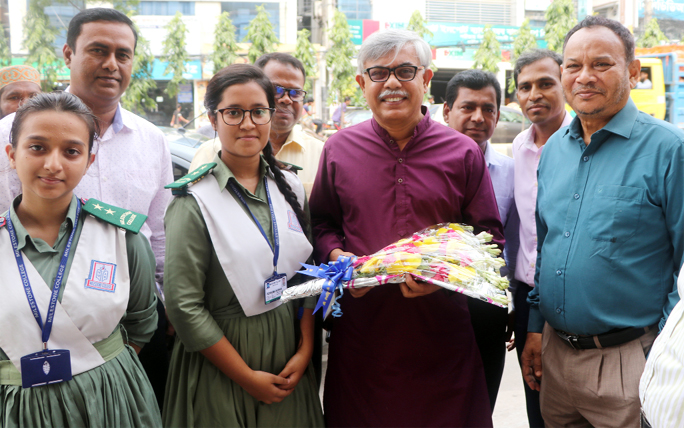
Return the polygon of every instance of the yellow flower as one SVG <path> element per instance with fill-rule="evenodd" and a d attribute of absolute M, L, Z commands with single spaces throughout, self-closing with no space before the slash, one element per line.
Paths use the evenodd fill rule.
<path fill-rule="evenodd" d="M 367 261 L 363 264 L 359 271 L 364 274 L 371 274 L 376 272 L 381 265 L 382 259 L 382 257 L 381 257 L 375 256 L 377 257 L 373 257 Z"/>
<path fill-rule="evenodd" d="M 454 265 L 453 264 L 449 273 L 448 278 L 449 282 L 456 284 L 463 283 L 472 278 L 476 275 L 475 269 L 471 267 L 465 267 Z"/>
<path fill-rule="evenodd" d="M 419 254 L 415 254 L 404 252 L 398 252 L 394 254 L 395 258 L 395 261 L 386 267 L 387 273 L 391 275 L 414 272 L 417 269 L 421 262 L 421 257 Z"/>

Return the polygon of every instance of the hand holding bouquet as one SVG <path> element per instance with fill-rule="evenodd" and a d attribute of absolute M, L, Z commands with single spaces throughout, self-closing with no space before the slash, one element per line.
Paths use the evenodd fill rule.
<path fill-rule="evenodd" d="M 504 308 L 508 302 L 505 292 L 509 284 L 507 279 L 500 276 L 499 269 L 505 265 L 503 259 L 498 257 L 500 251 L 495 244 L 490 244 L 492 236 L 485 232 L 474 235 L 472 226 L 452 223 L 444 223 L 427 228 L 384 248 L 375 254 L 354 259 L 341 257 L 339 261 L 318 267 L 305 265 L 306 270 L 299 272 L 320 278 L 287 289 L 282 296 L 283 302 L 299 298 L 322 294 L 316 309 L 322 306 L 326 308 L 330 305 L 335 290 L 342 292 L 342 288 L 356 288 L 405 282 L 405 274 L 411 274 L 415 279 L 438 285 L 446 289 L 464 294 Z"/>

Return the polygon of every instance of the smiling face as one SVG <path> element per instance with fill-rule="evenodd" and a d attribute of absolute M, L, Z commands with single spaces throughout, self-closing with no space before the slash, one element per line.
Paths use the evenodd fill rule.
<path fill-rule="evenodd" d="M 40 86 L 33 82 L 23 81 L 7 84 L 0 92 L 0 118 L 12 113 L 16 112 L 19 107 L 27 100 L 33 96 L 41 92 Z"/>
<path fill-rule="evenodd" d="M 271 126 L 272 132 L 282 135 L 286 135 L 290 133 L 292 129 L 301 117 L 303 108 L 303 101 L 293 102 L 286 93 L 282 98 L 276 100 L 276 111 L 272 119 Z M 291 65 L 280 62 L 276 60 L 271 60 L 263 67 L 263 72 L 274 85 L 278 85 L 285 88 L 303 90 L 305 82 L 304 76 L 300 70 Z"/>
<path fill-rule="evenodd" d="M 565 46 L 561 80 L 566 100 L 581 119 L 596 120 L 600 123 L 606 123 L 625 106 L 629 98 L 630 90 L 635 87 L 640 69 L 640 60 L 635 60 L 628 64 L 626 62 L 624 45 L 619 37 L 606 27 L 598 26 L 581 29 L 571 36 Z"/>
<path fill-rule="evenodd" d="M 468 136 L 481 146 L 493 135 L 500 113 L 497 109 L 497 101 L 495 89 L 491 86 L 476 90 L 463 87 L 458 88 L 458 95 L 451 108 L 445 102 L 443 110 L 444 119 L 448 126 Z"/>
<path fill-rule="evenodd" d="M 367 73 L 356 75 L 356 79 L 362 90 L 366 100 L 375 120 L 386 130 L 398 129 L 404 128 L 408 124 L 415 126 L 422 119 L 421 105 L 433 73 L 429 68 L 419 68 L 415 77 L 412 81 L 397 81 L 395 74 L 391 73 L 389 79 L 385 82 L 372 82 Z M 393 52 L 376 60 L 369 60 L 362 66 L 366 69 L 377 66 L 393 68 L 403 65 L 421 66 L 420 61 L 412 44 L 407 44 L 397 53 Z"/>
<path fill-rule="evenodd" d="M 216 130 L 222 146 L 221 158 L 227 165 L 234 161 L 241 162 L 258 157 L 268 142 L 270 129 L 270 124 L 257 125 L 252 121 L 250 113 L 246 113 L 240 125 L 226 125 L 220 114 L 209 116 L 213 126 Z M 221 102 L 217 105 L 217 110 L 229 107 L 234 107 L 249 110 L 260 107 L 269 108 L 268 100 L 263 88 L 257 83 L 252 81 L 244 84 L 237 84 L 230 86 L 223 91 Z"/>
<path fill-rule="evenodd" d="M 22 184 L 23 201 L 47 200 L 68 203 L 71 199 L 74 189 L 85 174 L 95 155 L 89 155 L 89 130 L 84 120 L 75 114 L 51 110 L 32 113 L 24 118 L 14 147 L 8 145 L 6 149 L 10 162 L 10 166 L 15 169 Z"/>
<path fill-rule="evenodd" d="M 518 76 L 518 84 L 517 95 L 522 112 L 533 123 L 539 125 L 552 121 L 565 113 L 563 93 L 560 77 L 560 67 L 554 59 L 547 57 L 532 63 L 522 68 Z"/>
<path fill-rule="evenodd" d="M 116 105 L 129 84 L 131 76 L 135 46 L 135 38 L 133 32 L 129 26 L 123 23 L 104 21 L 95 21 L 83 25 L 75 44 L 75 51 L 66 44 L 63 49 L 65 62 L 71 73 L 70 92 L 76 95 L 94 110 L 110 107 Z"/>

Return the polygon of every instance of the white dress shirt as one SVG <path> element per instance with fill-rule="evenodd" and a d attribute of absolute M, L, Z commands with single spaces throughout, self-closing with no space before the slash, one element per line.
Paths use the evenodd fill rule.
<path fill-rule="evenodd" d="M 172 194 L 164 186 L 174 181 L 170 153 L 162 132 L 150 122 L 124 109 L 119 105 L 112 124 L 101 137 L 95 140 L 92 152 L 96 154 L 95 160 L 74 191 L 75 195 L 81 198 L 93 198 L 106 203 L 147 215 L 148 219 L 142 227 L 141 232 L 148 238 L 156 259 L 156 278 L 159 284 L 163 284 L 163 272 L 165 248 L 165 239 L 163 217 Z M 6 211 L 15 197 L 21 193 L 21 185 L 15 170 L 10 168 L 8 157 L 3 154 L 0 158 L 0 214 Z M 0 120 L 0 146 L 5 147 L 8 143 L 14 113 Z"/>
<path fill-rule="evenodd" d="M 653 428 L 663 428 L 684 427 L 684 300 L 680 300 L 675 306 L 669 316 L 661 332 L 655 341 L 649 353 L 639 387 L 639 393 L 644 415 Z M 678 275 L 677 285 L 680 299 L 684 299 L 684 267 Z"/>

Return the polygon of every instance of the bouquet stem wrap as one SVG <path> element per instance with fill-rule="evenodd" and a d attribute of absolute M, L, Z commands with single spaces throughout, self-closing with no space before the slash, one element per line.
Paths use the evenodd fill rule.
<path fill-rule="evenodd" d="M 416 279 L 505 308 L 508 302 L 505 292 L 509 285 L 508 280 L 500 275 L 499 270 L 505 264 L 496 245 L 490 244 L 492 236 L 485 232 L 475 235 L 471 226 L 453 223 L 444 223 L 429 227 L 384 248 L 373 255 L 356 258 L 342 256 L 335 262 L 319 266 L 303 265 L 305 270 L 299 272 L 318 278 L 285 290 L 281 298 L 283 302 L 310 296 L 321 295 L 314 312 L 323 307 L 326 312 L 334 300 L 335 290 L 342 292 L 344 288 L 358 288 L 405 282 L 405 275 L 410 274 Z M 339 304 L 335 302 L 333 316 L 341 315 Z"/>

